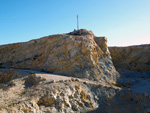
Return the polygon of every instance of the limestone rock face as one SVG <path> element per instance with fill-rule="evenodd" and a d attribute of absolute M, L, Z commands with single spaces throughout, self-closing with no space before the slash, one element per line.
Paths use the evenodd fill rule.
<path fill-rule="evenodd" d="M 22 68 L 27 69 L 47 71 L 52 73 L 61 74 L 68 76 L 71 76 L 83 78 L 87 78 L 91 80 L 100 80 L 110 82 L 115 81 L 118 74 L 115 69 L 111 60 L 111 59 L 108 48 L 107 47 L 107 39 L 104 37 L 97 37 L 90 31 L 88 31 L 83 29 L 81 30 L 75 31 L 67 34 L 63 34 L 47 36 L 39 39 L 29 41 L 29 42 L 13 44 L 5 45 L 0 46 L 0 67 L 9 68 L 11 67 L 16 68 Z"/>
<path fill-rule="evenodd" d="M 150 71 L 150 45 L 138 45 L 138 46 L 122 47 L 109 47 L 109 51 L 110 50 L 113 62 L 116 68 L 121 69 L 133 70 L 138 71 Z"/>

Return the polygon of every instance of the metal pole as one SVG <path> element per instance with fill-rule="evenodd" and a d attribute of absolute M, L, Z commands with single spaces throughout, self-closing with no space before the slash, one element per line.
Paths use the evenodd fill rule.
<path fill-rule="evenodd" d="M 79 30 L 79 26 L 78 15 L 77 16 L 77 30 Z"/>

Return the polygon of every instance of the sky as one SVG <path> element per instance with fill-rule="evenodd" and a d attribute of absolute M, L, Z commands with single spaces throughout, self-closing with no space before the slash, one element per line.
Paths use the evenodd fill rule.
<path fill-rule="evenodd" d="M 0 45 L 12 43 L 29 41 L 30 40 L 40 38 L 44 36 L 56 34 L 67 33 L 72 31 L 77 28 L 76 16 L 79 15 L 79 28 L 84 29 L 91 30 L 97 36 L 106 36 L 108 40 L 108 46 L 124 46 L 144 44 L 150 44 L 150 0 L 0 0 Z"/>

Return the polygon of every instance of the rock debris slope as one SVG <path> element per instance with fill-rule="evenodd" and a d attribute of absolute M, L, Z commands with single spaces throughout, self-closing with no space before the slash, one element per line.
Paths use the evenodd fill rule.
<path fill-rule="evenodd" d="M 52 73 L 83 78 L 87 78 L 91 80 L 99 80 L 108 82 L 112 82 L 115 81 L 118 74 L 115 69 L 111 60 L 111 59 L 108 48 L 107 47 L 107 39 L 104 37 L 96 37 L 91 31 L 87 31 L 87 30 L 82 29 L 77 31 L 76 31 L 66 34 L 53 35 L 44 37 L 39 39 L 29 41 L 29 42 L 4 45 L 0 46 L 0 67 L 7 68 L 19 68 L 36 70 L 43 71 L 47 71 Z"/>

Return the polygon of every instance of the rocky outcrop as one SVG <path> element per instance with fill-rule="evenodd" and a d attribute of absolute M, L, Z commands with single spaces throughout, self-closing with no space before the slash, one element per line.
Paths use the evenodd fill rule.
<path fill-rule="evenodd" d="M 104 37 L 97 37 L 90 31 L 88 31 L 83 29 L 81 30 L 75 31 L 67 34 L 63 34 L 47 36 L 39 39 L 29 41 L 29 42 L 13 44 L 5 45 L 0 46 L 0 67 L 7 68 L 13 67 L 14 68 L 32 69 L 33 70 L 47 71 L 53 73 L 83 78 L 87 78 L 91 80 L 99 80 L 108 82 L 112 82 L 115 81 L 118 74 L 115 69 L 111 60 L 111 59 L 108 48 L 107 47 L 107 39 Z"/>
<path fill-rule="evenodd" d="M 150 112 L 150 76 L 149 78 L 150 72 L 143 72 L 123 71 L 119 71 L 122 77 L 118 83 L 114 85 L 105 83 L 106 82 L 93 81 L 86 79 L 82 79 L 57 75 L 41 72 L 30 70 L 10 69 L 12 70 L 6 69 L 0 69 L 0 72 L 2 72 L 6 75 L 11 75 L 9 74 L 17 75 L 16 77 L 9 79 L 2 83 L 0 81 L 0 113 L 15 113 L 13 112 L 20 113 L 46 113 L 44 112 L 51 113 L 55 112 L 58 113 L 106 113 L 110 112 L 115 113 L 127 113 L 125 112 L 134 113 L 146 113 Z"/>
<path fill-rule="evenodd" d="M 116 68 L 119 69 L 133 70 L 138 71 L 150 71 L 150 45 L 140 45 L 136 46 L 122 47 L 109 47 L 110 52 L 112 57 L 112 60 Z"/>
<path fill-rule="evenodd" d="M 106 95 L 112 96 L 116 93 L 112 94 L 108 92 L 106 94 L 105 89 L 111 89 L 107 85 L 103 87 L 101 87 L 102 83 L 87 80 L 68 77 L 57 75 L 56 74 L 54 78 L 52 74 L 38 72 L 30 70 L 24 70 L 16 69 L 12 70 L 6 69 L 0 69 L 0 72 L 7 72 L 5 73 L 9 75 L 9 74 L 18 75 L 17 77 L 12 79 L 8 80 L 5 84 L 0 82 L 0 112 L 5 112 L 7 113 L 12 112 L 23 113 L 27 112 L 40 113 L 47 112 L 68 113 L 72 113 L 77 112 L 77 113 L 89 111 L 93 110 L 97 108 L 98 108 L 98 97 L 92 93 L 89 86 L 88 85 L 97 87 L 103 91 L 105 92 L 101 93 L 100 91 L 101 95 Z M 115 88 L 113 89 L 112 87 L 112 90 L 116 90 L 120 88 Z M 60 80 L 56 78 L 61 78 L 61 80 Z M 10 83 L 14 84 L 10 86 Z M 106 84 L 104 83 L 103 83 L 104 86 Z"/>
<path fill-rule="evenodd" d="M 107 45 L 107 41 L 106 37 L 96 37 L 91 31 L 83 30 L 84 29 L 65 34 L 55 35 L 49 36 L 23 43 L 4 45 L 0 46 L 0 113 L 54 113 L 100 113 L 109 113 L 107 112 L 116 113 L 150 113 L 150 71 L 130 71 L 133 70 L 149 70 L 149 45 L 121 48 L 109 48 L 111 52 L 113 60 L 120 74 L 120 79 L 116 79 L 118 74 L 112 63 L 110 54 Z M 123 70 L 118 68 L 129 69 L 131 70 Z"/>

